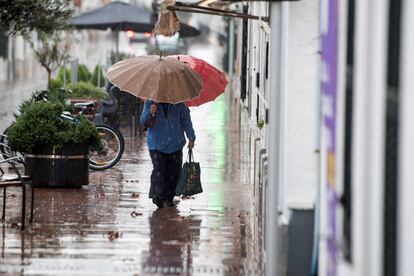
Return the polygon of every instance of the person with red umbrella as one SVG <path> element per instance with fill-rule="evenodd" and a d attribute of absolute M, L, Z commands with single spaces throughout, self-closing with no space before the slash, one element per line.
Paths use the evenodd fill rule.
<path fill-rule="evenodd" d="M 198 97 L 202 88 L 200 76 L 188 66 L 174 58 L 158 56 L 141 56 L 122 61 L 110 67 L 107 73 L 109 81 L 124 91 L 146 100 L 140 119 L 141 125 L 147 127 L 147 143 L 153 166 L 149 196 L 158 208 L 173 207 L 173 201 L 178 180 L 181 172 L 183 149 L 188 138 L 188 149 L 192 150 L 196 138 L 191 119 L 189 109 L 183 102 Z"/>
<path fill-rule="evenodd" d="M 180 55 L 167 57 L 143 56 L 122 61 L 110 67 L 107 74 L 110 81 L 125 91 L 146 100 L 140 120 L 142 126 L 148 128 L 147 141 L 153 165 L 153 170 L 151 177 L 150 197 L 159 208 L 166 206 L 174 206 L 172 201 L 180 173 L 182 161 L 182 149 L 185 144 L 184 132 L 189 140 L 187 147 L 191 150 L 194 146 L 195 136 L 188 106 L 197 106 L 213 100 L 225 91 L 227 83 L 225 74 L 203 60 L 191 56 Z"/>

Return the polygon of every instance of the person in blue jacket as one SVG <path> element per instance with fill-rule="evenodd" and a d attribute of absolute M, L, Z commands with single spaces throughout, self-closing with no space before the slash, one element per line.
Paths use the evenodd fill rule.
<path fill-rule="evenodd" d="M 174 104 L 164 103 L 157 103 L 151 100 L 147 100 L 144 105 L 144 108 L 140 118 L 140 122 L 143 127 L 147 128 L 147 143 L 153 166 L 151 177 L 151 185 L 149 193 L 149 197 L 157 207 L 162 208 L 165 206 L 172 207 L 174 206 L 173 200 L 175 193 L 176 186 L 180 176 L 183 155 L 182 150 L 186 143 L 184 132 L 189 140 L 187 148 L 192 149 L 196 138 L 192 124 L 189 108 L 183 103 Z"/>

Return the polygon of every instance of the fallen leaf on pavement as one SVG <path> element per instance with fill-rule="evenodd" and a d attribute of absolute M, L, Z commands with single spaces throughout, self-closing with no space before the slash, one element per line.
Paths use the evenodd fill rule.
<path fill-rule="evenodd" d="M 134 218 L 138 216 L 142 216 L 144 214 L 135 211 L 135 209 L 132 213 L 131 211 L 131 216 Z"/>
<path fill-rule="evenodd" d="M 112 231 L 108 231 L 107 236 L 108 234 L 108 239 L 111 241 L 115 240 L 116 239 L 117 239 L 122 236 L 122 232 L 121 234 L 118 232 Z"/>

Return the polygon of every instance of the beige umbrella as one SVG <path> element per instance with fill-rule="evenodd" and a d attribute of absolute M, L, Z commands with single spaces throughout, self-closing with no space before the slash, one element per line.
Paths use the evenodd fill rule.
<path fill-rule="evenodd" d="M 151 55 L 141 56 L 121 61 L 113 65 L 108 69 L 107 74 L 109 81 L 120 88 L 120 90 L 128 92 L 140 98 L 146 99 L 150 99 L 157 102 L 164 102 L 174 104 L 192 99 L 198 97 L 202 88 L 201 80 L 198 74 L 191 69 L 188 65 L 174 58 Z"/>

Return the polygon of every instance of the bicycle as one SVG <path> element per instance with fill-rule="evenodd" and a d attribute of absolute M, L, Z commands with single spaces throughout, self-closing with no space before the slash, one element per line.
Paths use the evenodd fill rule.
<path fill-rule="evenodd" d="M 108 125 L 93 123 L 98 130 L 98 134 L 101 139 L 101 149 L 97 151 L 90 151 L 89 156 L 89 168 L 93 170 L 106 170 L 116 165 L 123 155 L 125 144 L 123 136 L 120 131 Z M 74 109 L 79 111 L 77 115 L 83 115 L 95 108 L 95 103 L 91 101 L 90 102 L 80 103 L 75 103 L 73 106 Z M 0 137 L 0 153 L 4 156 L 17 155 L 20 153 L 11 153 L 7 151 L 6 147 L 1 146 L 1 144 L 8 145 L 7 140 L 7 132 L 9 128 L 8 126 Z M 78 119 L 69 112 L 65 111 L 59 116 L 64 120 L 70 121 L 74 123 L 78 123 Z M 34 96 L 34 101 L 48 101 L 47 90 L 44 90 Z"/>

